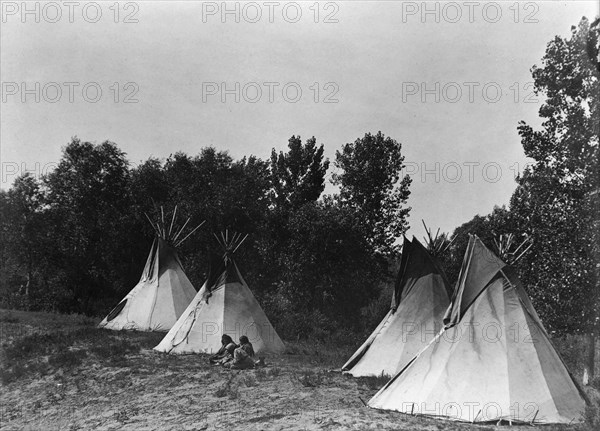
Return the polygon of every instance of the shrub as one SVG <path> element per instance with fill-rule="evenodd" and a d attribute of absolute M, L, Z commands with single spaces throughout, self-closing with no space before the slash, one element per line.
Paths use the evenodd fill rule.
<path fill-rule="evenodd" d="M 227 396 L 231 399 L 236 399 L 238 396 L 238 387 L 232 388 L 232 383 L 235 378 L 237 373 L 231 375 L 224 383 L 220 385 L 216 391 L 214 395 L 220 398 Z"/>
<path fill-rule="evenodd" d="M 15 340 L 12 344 L 4 348 L 4 361 L 9 363 L 16 362 L 22 363 L 26 361 L 50 354 L 52 352 L 68 348 L 70 344 L 68 339 L 61 333 L 54 333 L 50 334 L 31 334 Z"/>
<path fill-rule="evenodd" d="M 261 381 L 266 379 L 267 377 L 267 373 L 264 369 L 260 368 L 259 368 L 255 370 L 255 376 L 257 380 Z"/>
<path fill-rule="evenodd" d="M 324 381 L 322 375 L 311 370 L 310 371 L 306 371 L 299 377 L 296 379 L 305 387 L 317 387 L 322 385 Z"/>
<path fill-rule="evenodd" d="M 19 322 L 19 318 L 15 316 L 13 316 L 10 312 L 6 314 L 1 316 L 0 317 L 0 322 L 5 323 L 17 323 Z"/>
<path fill-rule="evenodd" d="M 590 386 L 599 391 L 600 391 L 600 376 L 594 378 L 589 382 L 589 386 Z"/>
<path fill-rule="evenodd" d="M 377 376 L 371 376 L 359 377 L 357 380 L 359 386 L 365 386 L 371 390 L 378 390 L 382 388 L 389 381 L 391 377 L 382 373 L 381 375 Z"/>
<path fill-rule="evenodd" d="M 115 340 L 113 333 L 93 327 L 86 327 L 73 331 L 60 331 L 43 334 L 36 333 L 17 338 L 12 343 L 3 346 L 0 370 L 2 374 L 2 381 L 6 383 L 37 373 L 43 374 L 53 369 L 70 368 L 80 365 L 82 361 L 88 354 L 88 350 L 101 359 L 108 359 L 107 366 L 121 367 L 130 366 L 124 355 L 139 352 L 140 346 L 127 340 Z"/>
<path fill-rule="evenodd" d="M 17 363 L 10 366 L 4 364 L 0 369 L 0 376 L 3 384 L 8 384 L 23 378 L 29 375 L 36 374 L 44 375 L 49 372 L 49 367 L 47 363 L 42 362 L 40 363 L 35 363 L 23 364 Z"/>
<path fill-rule="evenodd" d="M 600 401 L 596 400 L 592 400 L 590 404 L 586 407 L 585 416 L 585 423 L 586 427 L 590 430 L 596 430 L 600 429 Z"/>
<path fill-rule="evenodd" d="M 101 359 L 105 359 L 114 358 L 120 356 L 124 356 L 131 353 L 137 353 L 140 351 L 140 347 L 138 344 L 134 344 L 126 340 L 115 340 L 117 341 L 112 341 L 107 344 L 100 345 L 94 346 L 89 350 Z"/>
<path fill-rule="evenodd" d="M 579 335 L 567 335 L 560 337 L 553 337 L 551 341 L 562 357 L 569 370 L 576 376 L 581 376 L 583 372 L 586 349 L 586 343 L 583 342 L 583 336 Z"/>
<path fill-rule="evenodd" d="M 87 356 L 86 352 L 82 350 L 66 350 L 56 354 L 50 355 L 48 359 L 48 364 L 55 368 L 70 368 L 75 367 L 81 364 L 83 359 Z"/>
<path fill-rule="evenodd" d="M 258 383 L 256 377 L 250 374 L 245 376 L 244 375 L 243 381 L 246 387 L 252 387 L 257 386 Z"/>

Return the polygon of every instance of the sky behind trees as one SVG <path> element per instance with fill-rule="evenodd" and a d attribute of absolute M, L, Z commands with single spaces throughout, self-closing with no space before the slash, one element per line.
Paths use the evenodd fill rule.
<path fill-rule="evenodd" d="M 421 2 L 377 2 L 281 3 L 271 9 L 268 3 L 227 3 L 229 13 L 223 14 L 222 2 L 158 2 L 100 3 L 97 7 L 85 2 L 71 11 L 62 3 L 60 9 L 29 3 L 32 13 L 24 14 L 21 2 L 3 2 L 0 51 L 2 91 L 0 130 L 1 187 L 5 189 L 26 169 L 43 173 L 60 159 L 61 149 L 75 135 L 84 140 L 100 143 L 107 139 L 117 143 L 135 166 L 151 156 L 164 158 L 179 150 L 194 155 L 209 144 L 238 158 L 252 154 L 267 160 L 272 149 L 285 150 L 291 135 L 301 135 L 304 140 L 314 135 L 331 160 L 343 144 L 379 130 L 402 143 L 407 173 L 412 174 L 410 233 L 422 236 L 421 217 L 431 226 L 449 232 L 475 215 L 489 213 L 494 205 L 507 203 L 515 187 L 514 175 L 526 163 L 517 129 L 519 119 L 538 126 L 537 111 L 544 97 L 532 94 L 530 66 L 539 64 L 547 43 L 557 34 L 566 36 L 583 15 L 591 19 L 598 15 L 598 2 L 480 2 L 471 8 L 466 3 L 430 3 L 424 15 Z"/>

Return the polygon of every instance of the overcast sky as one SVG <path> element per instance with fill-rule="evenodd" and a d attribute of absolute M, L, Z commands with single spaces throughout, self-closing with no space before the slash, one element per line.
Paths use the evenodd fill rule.
<path fill-rule="evenodd" d="M 410 233 L 422 237 L 421 218 L 432 227 L 450 231 L 478 214 L 488 214 L 495 205 L 507 204 L 515 186 L 514 175 L 526 162 L 516 129 L 520 119 L 539 126 L 537 114 L 542 99 L 532 94 L 530 67 L 539 64 L 547 43 L 557 34 L 567 36 L 583 15 L 591 19 L 598 15 L 598 2 L 427 2 L 426 11 L 422 2 L 283 2 L 227 3 L 225 12 L 222 2 L 121 2 L 117 9 L 113 2 L 29 3 L 25 12 L 21 2 L 2 2 L 0 51 L 2 91 L 0 130 L 2 173 L 0 187 L 6 189 L 24 169 L 43 174 L 59 160 L 62 148 L 73 135 L 90 142 L 115 141 L 135 165 L 151 156 L 165 158 L 177 150 L 196 155 L 202 147 L 211 145 L 237 158 L 252 154 L 267 159 L 272 149 L 285 150 L 290 135 L 315 136 L 332 162 L 337 149 L 367 133 L 380 131 L 402 143 L 408 172 L 412 174 Z"/>

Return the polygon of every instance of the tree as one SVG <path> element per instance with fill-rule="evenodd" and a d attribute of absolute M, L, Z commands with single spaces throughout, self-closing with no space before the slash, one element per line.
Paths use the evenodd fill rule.
<path fill-rule="evenodd" d="M 362 308 L 379 293 L 382 271 L 364 235 L 354 212 L 348 208 L 341 208 L 334 202 L 326 200 L 325 202 L 309 203 L 290 216 L 288 228 L 290 232 L 290 239 L 287 247 L 281 249 L 278 258 L 281 267 L 279 286 L 280 303 L 287 304 L 280 313 L 288 335 L 305 336 L 323 330 L 342 327 L 358 329 L 360 324 L 358 317 Z M 282 305 L 274 304 L 271 306 L 276 309 Z"/>
<path fill-rule="evenodd" d="M 8 199 L 13 210 L 12 214 L 13 234 L 15 257 L 19 263 L 25 267 L 26 280 L 23 288 L 25 296 L 29 299 L 30 295 L 30 290 L 34 281 L 35 264 L 41 265 L 40 244 L 43 240 L 44 226 L 42 211 L 43 198 L 38 181 L 28 173 L 16 179 L 8 194 Z"/>
<path fill-rule="evenodd" d="M 271 160 L 272 201 L 276 209 L 286 212 L 298 209 L 303 205 L 310 202 L 314 202 L 319 198 L 325 187 L 324 180 L 326 172 L 329 166 L 329 161 L 323 157 L 324 149 L 323 145 L 317 146 L 314 136 L 307 140 L 303 146 L 300 137 L 292 136 L 288 142 L 289 151 L 286 153 L 280 152 L 278 156 L 274 148 L 272 151 Z"/>
<path fill-rule="evenodd" d="M 339 199 L 342 205 L 352 208 L 359 213 L 365 225 L 365 231 L 376 250 L 388 255 L 399 250 L 395 243 L 408 228 L 407 218 L 411 208 L 404 206 L 410 194 L 409 187 L 412 181 L 408 175 L 401 178 L 404 159 L 401 152 L 401 144 L 379 132 L 375 135 L 367 133 L 363 138 L 344 145 L 341 151 L 336 151 L 335 166 L 342 171 L 333 175 L 332 184 L 340 186 Z"/>
<path fill-rule="evenodd" d="M 182 259 L 193 283 L 202 285 L 208 269 L 207 264 L 211 250 L 215 247 L 213 233 L 228 229 L 251 234 L 251 239 L 244 244 L 243 252 L 253 264 L 252 268 L 260 268 L 254 248 L 255 238 L 264 227 L 269 203 L 268 195 L 270 187 L 268 163 L 254 156 L 245 157 L 235 162 L 227 151 L 219 151 L 213 147 L 204 147 L 197 156 L 190 156 L 179 151 L 167 159 L 164 166 L 164 173 L 169 191 L 168 205 L 171 209 L 177 204 L 181 214 L 191 217 L 190 223 L 197 224 L 206 219 L 206 224 L 194 235 L 195 241 L 187 241 L 182 247 Z M 254 271 L 245 272 L 250 282 L 254 285 Z"/>
<path fill-rule="evenodd" d="M 595 264 L 598 260 L 598 213 L 597 204 L 592 197 L 600 187 L 599 126 L 600 113 L 598 103 L 600 92 L 598 60 L 598 20 L 592 27 L 584 17 L 568 38 L 555 37 L 548 45 L 540 67 L 534 66 L 532 70 L 536 93 L 546 94 L 546 100 L 538 112 L 543 121 L 541 130 L 535 130 L 524 122 L 520 123 L 518 129 L 526 155 L 534 160 L 533 165 L 527 168 L 518 179 L 518 186 L 511 199 L 510 209 L 520 230 L 530 235 L 534 246 L 519 264 L 520 274 L 545 322 L 553 331 L 574 333 L 581 332 L 588 334 L 591 356 L 589 371 L 593 373 L 594 333 L 600 326 L 598 292 L 598 269 Z"/>
<path fill-rule="evenodd" d="M 131 181 L 131 192 L 134 203 L 137 207 L 139 212 L 149 211 L 151 202 L 157 205 L 165 205 L 169 200 L 170 188 L 165 171 L 160 160 L 155 158 L 150 158 L 146 161 L 130 171 Z"/>
<path fill-rule="evenodd" d="M 469 234 L 478 236 L 484 244 L 493 249 L 494 239 L 503 234 L 512 234 L 522 237 L 515 230 L 510 211 L 504 206 L 495 206 L 493 210 L 490 214 L 483 216 L 477 215 L 467 222 L 456 228 L 452 235 L 453 242 L 447 253 L 439 257 L 449 280 L 453 282 L 457 280 L 469 240 Z"/>
<path fill-rule="evenodd" d="M 518 128 L 526 156 L 535 159 L 535 169 L 548 169 L 566 181 L 585 179 L 590 188 L 597 187 L 600 180 L 600 161 L 598 157 L 598 142 L 600 113 L 598 103 L 600 88 L 598 65 L 598 27 L 591 28 L 587 19 L 583 18 L 577 27 L 573 26 L 571 36 L 568 40 L 557 36 L 548 45 L 540 67 L 533 65 L 532 72 L 536 94 L 543 93 L 548 97 L 538 113 L 543 120 L 542 130 L 534 131 L 532 127 L 521 121 Z"/>
<path fill-rule="evenodd" d="M 110 300 L 116 291 L 122 290 L 128 281 L 122 275 L 128 272 L 124 269 L 129 260 L 131 242 L 127 240 L 131 232 L 131 196 L 129 192 L 129 177 L 128 162 L 123 152 L 113 143 L 107 141 L 97 145 L 74 138 L 63 150 L 63 155 L 56 169 L 44 178 L 44 184 L 49 215 L 52 221 L 46 228 L 55 243 L 54 259 L 53 264 L 65 273 L 66 279 L 63 284 L 71 298 L 70 303 L 65 299 L 61 305 L 67 310 L 91 313 L 102 305 L 102 301 Z"/>
<path fill-rule="evenodd" d="M 2 209 L 1 247 L 2 251 L 1 273 L 2 294 L 8 303 L 30 309 L 34 304 L 39 284 L 40 275 L 47 264 L 46 253 L 48 246 L 45 227 L 47 222 L 43 209 L 43 194 L 38 180 L 29 174 L 24 174 L 16 179 L 9 191 L 2 193 L 0 202 Z"/>

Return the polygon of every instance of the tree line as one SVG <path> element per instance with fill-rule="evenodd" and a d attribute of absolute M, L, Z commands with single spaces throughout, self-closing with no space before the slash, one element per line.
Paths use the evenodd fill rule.
<path fill-rule="evenodd" d="M 410 178 L 401 176 L 404 160 L 399 142 L 378 132 L 344 145 L 333 160 L 338 172 L 332 181 L 340 192 L 323 197 L 329 161 L 314 137 L 303 142 L 299 136 L 290 137 L 287 152 L 273 150 L 269 161 L 252 156 L 235 160 L 225 151 L 204 147 L 194 157 L 179 151 L 162 161 L 152 157 L 137 167 L 131 167 L 124 152 L 115 144 L 108 141 L 97 145 L 74 138 L 64 147 L 62 157 L 54 171 L 40 178 L 25 174 L 16 180 L 10 190 L 0 193 L 0 209 L 2 216 L 2 246 L 1 297 L 4 304 L 36 310 L 48 310 L 103 315 L 138 281 L 153 235 L 152 229 L 146 217 L 157 218 L 162 208 L 190 217 L 190 225 L 206 220 L 206 224 L 181 246 L 180 254 L 187 274 L 198 289 L 207 275 L 209 254 L 216 246 L 212 233 L 228 229 L 250 234 L 238 258 L 246 278 L 265 308 L 289 336 L 306 337 L 317 331 L 327 331 L 340 324 L 356 329 L 356 316 L 390 279 L 389 263 L 398 253 L 396 240 L 407 228 Z"/>
<path fill-rule="evenodd" d="M 23 174 L 8 191 L 0 191 L 0 301 L 3 306 L 103 315 L 138 281 L 154 232 L 144 214 L 157 217 L 160 206 L 191 217 L 190 223 L 207 222 L 179 251 L 187 274 L 198 289 L 206 278 L 208 255 L 215 246 L 211 233 L 228 228 L 250 234 L 238 257 L 246 279 L 277 329 L 285 338 L 329 337 L 332 333 L 370 331 L 387 310 L 401 236 L 408 229 L 410 178 L 401 174 L 404 163 L 401 144 L 380 132 L 368 133 L 336 151 L 331 181 L 337 188 L 335 194 L 323 195 L 330 163 L 314 137 L 303 142 L 299 136 L 290 137 L 287 151 L 273 152 L 267 161 L 250 155 L 235 161 L 227 152 L 206 146 L 193 156 L 179 152 L 163 160 L 152 158 L 132 168 L 123 152 L 111 141 L 96 145 L 74 138 L 65 147 L 57 169 L 39 179 Z M 600 170 L 598 153 L 600 76 L 598 25 L 583 18 L 566 39 L 558 36 L 548 43 L 541 65 L 531 68 L 536 92 L 547 97 L 539 112 L 542 124 L 538 131 L 523 121 L 517 126 L 525 154 L 534 162 L 521 172 L 508 207 L 495 207 L 489 215 L 479 215 L 444 236 L 454 240 L 448 252 L 440 258 L 451 282 L 456 281 L 467 242 L 467 233 L 477 234 L 489 247 L 500 234 L 514 234 L 518 241 L 528 238 L 534 245 L 514 266 L 546 327 L 553 332 L 596 334 L 600 325 L 598 294 Z"/>

